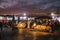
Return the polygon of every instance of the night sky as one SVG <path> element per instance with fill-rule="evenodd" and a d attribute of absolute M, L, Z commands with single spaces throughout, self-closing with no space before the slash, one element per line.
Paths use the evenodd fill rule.
<path fill-rule="evenodd" d="M 55 9 L 54 8 L 58 7 L 56 8 L 60 7 L 60 0 L 0 0 L 0 12 L 5 12 L 3 11 L 7 12 L 5 10 L 11 11 L 11 12 L 16 10 L 19 11 L 20 10 L 24 12 L 25 11 L 30 11 L 31 13 L 32 10 L 37 12 L 41 11 L 45 11 L 49 10 L 50 11 L 54 11 Z M 3 9 L 3 10 L 2 11 L 2 9 Z"/>

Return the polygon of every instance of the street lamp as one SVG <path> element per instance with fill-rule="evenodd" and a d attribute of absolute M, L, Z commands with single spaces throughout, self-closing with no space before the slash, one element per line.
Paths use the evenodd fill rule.
<path fill-rule="evenodd" d="M 53 19 L 54 19 L 54 15 L 56 15 L 52 12 L 51 14 L 52 18 Z"/>
<path fill-rule="evenodd" d="M 26 13 L 22 14 L 25 16 L 26 16 Z"/>
<path fill-rule="evenodd" d="M 51 16 L 54 16 L 54 13 L 52 11 Z"/>

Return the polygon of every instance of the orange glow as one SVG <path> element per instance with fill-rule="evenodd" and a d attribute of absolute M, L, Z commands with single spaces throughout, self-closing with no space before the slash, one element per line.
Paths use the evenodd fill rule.
<path fill-rule="evenodd" d="M 17 25 L 17 27 L 18 29 L 23 28 L 27 25 L 24 23 L 19 22 Z"/>
<path fill-rule="evenodd" d="M 34 29 L 41 30 L 50 30 L 52 28 L 50 26 L 40 25 L 36 25 L 38 26 L 34 27 Z"/>

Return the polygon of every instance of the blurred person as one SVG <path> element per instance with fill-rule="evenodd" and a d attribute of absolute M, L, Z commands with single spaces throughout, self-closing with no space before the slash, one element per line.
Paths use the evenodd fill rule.
<path fill-rule="evenodd" d="M 40 25 L 41 24 L 42 25 L 43 24 L 42 20 L 38 19 L 36 20 L 36 24 Z"/>
<path fill-rule="evenodd" d="M 39 24 L 41 24 L 42 26 L 43 23 L 41 19 Z"/>
<path fill-rule="evenodd" d="M 35 21 L 31 21 L 30 26 L 31 29 L 32 27 L 32 26 L 34 22 Z"/>
<path fill-rule="evenodd" d="M 7 27 L 9 28 L 13 28 L 14 26 L 12 21 L 8 21 L 10 22 L 7 22 Z"/>
<path fill-rule="evenodd" d="M 59 30 L 60 25 L 58 20 L 56 20 L 55 23 L 55 30 Z"/>
<path fill-rule="evenodd" d="M 11 30 L 16 30 L 17 29 L 16 24 L 15 22 L 11 21 L 9 21 L 9 26 L 13 29 Z"/>
<path fill-rule="evenodd" d="M 7 20 L 2 20 L 2 23 L 3 27 L 7 27 Z"/>
<path fill-rule="evenodd" d="M 0 24 L 0 28 L 2 32 L 2 26 L 3 26 L 1 21 Z"/>
<path fill-rule="evenodd" d="M 52 31 L 50 32 L 54 32 L 55 28 L 55 21 L 53 20 L 51 20 L 51 24 L 50 27 L 51 25 L 51 29 Z"/>

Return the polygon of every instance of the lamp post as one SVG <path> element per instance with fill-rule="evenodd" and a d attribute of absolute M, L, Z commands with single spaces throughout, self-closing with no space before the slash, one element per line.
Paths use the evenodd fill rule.
<path fill-rule="evenodd" d="M 51 15 L 54 20 L 55 15 L 52 11 Z"/>

